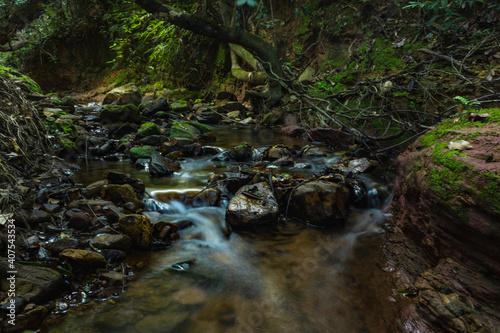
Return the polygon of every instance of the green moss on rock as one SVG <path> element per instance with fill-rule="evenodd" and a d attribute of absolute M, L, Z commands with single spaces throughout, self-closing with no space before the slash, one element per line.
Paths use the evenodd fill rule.
<path fill-rule="evenodd" d="M 132 147 L 130 150 L 129 155 L 130 153 L 130 158 L 135 161 L 136 160 L 140 158 L 150 158 L 154 153 L 155 155 L 156 151 L 155 147 L 145 145 L 147 146 L 137 147 Z"/>
<path fill-rule="evenodd" d="M 137 140 L 147 137 L 151 135 L 160 135 L 161 133 L 160 128 L 155 123 L 149 122 L 147 122 L 143 124 L 142 125 L 135 136 Z"/>

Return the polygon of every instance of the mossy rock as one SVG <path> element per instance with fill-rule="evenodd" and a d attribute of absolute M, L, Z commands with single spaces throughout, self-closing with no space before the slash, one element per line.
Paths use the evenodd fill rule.
<path fill-rule="evenodd" d="M 171 104 L 171 108 L 173 112 L 184 112 L 189 110 L 188 104 L 187 101 L 180 101 Z"/>
<path fill-rule="evenodd" d="M 126 122 L 137 123 L 141 121 L 141 117 L 139 109 L 135 105 L 131 104 L 125 105 L 108 105 L 104 106 L 100 113 L 101 122 L 108 123 L 116 122 L 121 121 Z"/>
<path fill-rule="evenodd" d="M 154 118 L 159 119 L 168 119 L 169 117 L 169 113 L 168 113 L 164 111 L 159 111 L 155 113 Z"/>
<path fill-rule="evenodd" d="M 145 122 L 147 123 L 142 124 L 135 137 L 138 140 L 147 137 L 151 135 L 160 135 L 161 133 L 160 128 L 155 123 L 149 122 Z"/>
<path fill-rule="evenodd" d="M 152 242 L 152 238 L 153 228 L 150 221 L 148 217 L 144 215 L 134 214 L 126 215 L 119 218 L 118 222 L 125 235 L 129 236 L 132 240 L 133 245 L 145 249 L 149 249 Z"/>
<path fill-rule="evenodd" d="M 187 121 L 183 123 L 191 126 L 194 127 L 199 130 L 201 134 L 208 133 L 206 132 L 211 132 L 212 130 L 210 127 L 204 124 L 198 123 L 191 121 Z"/>
<path fill-rule="evenodd" d="M 152 155 L 156 153 L 156 151 L 155 147 L 149 146 L 145 145 L 147 146 L 137 147 L 133 147 L 131 148 L 129 153 L 130 155 L 130 159 L 134 161 L 140 158 L 151 158 Z"/>
<path fill-rule="evenodd" d="M 185 138 L 193 140 L 197 140 L 201 134 L 201 133 L 197 128 L 186 123 L 174 122 L 172 125 L 170 132 L 170 137 L 171 139 L 176 138 Z"/>

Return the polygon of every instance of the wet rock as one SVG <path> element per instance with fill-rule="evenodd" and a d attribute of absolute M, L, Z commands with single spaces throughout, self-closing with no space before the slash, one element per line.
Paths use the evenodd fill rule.
<path fill-rule="evenodd" d="M 47 249 L 51 252 L 52 256 L 58 256 L 60 252 L 61 252 L 66 249 L 77 249 L 79 246 L 79 242 L 73 239 L 58 239 L 48 244 Z"/>
<path fill-rule="evenodd" d="M 162 146 L 162 154 L 166 155 L 172 152 L 176 152 L 177 151 L 182 152 L 186 156 L 191 156 L 198 155 L 201 151 L 201 144 L 196 143 L 192 140 L 183 138 L 177 138 L 165 143 Z"/>
<path fill-rule="evenodd" d="M 150 160 L 151 159 L 140 158 L 135 161 L 134 166 L 136 169 L 141 170 L 147 168 L 149 168 Z"/>
<path fill-rule="evenodd" d="M 106 180 L 103 180 L 97 181 L 88 185 L 86 188 L 86 197 L 89 198 L 93 198 L 99 196 L 100 196 L 103 187 L 109 184 L 109 182 L 106 178 Z"/>
<path fill-rule="evenodd" d="M 328 144 L 336 149 L 348 149 L 354 142 L 354 138 L 351 134 L 338 130 L 331 128 L 325 128 L 320 127 L 312 129 L 308 132 L 311 139 L 317 141 L 323 142 Z"/>
<path fill-rule="evenodd" d="M 244 173 L 231 172 L 227 172 L 222 175 L 222 179 L 217 179 L 216 183 L 224 187 L 231 193 L 235 193 L 242 187 L 250 183 L 253 177 L 251 175 Z"/>
<path fill-rule="evenodd" d="M 131 245 L 131 239 L 129 236 L 121 234 L 102 234 L 94 237 L 91 241 L 94 247 L 101 249 L 116 249 L 124 251 L 128 251 Z"/>
<path fill-rule="evenodd" d="M 145 145 L 147 146 L 137 147 L 132 147 L 129 152 L 131 161 L 134 161 L 140 158 L 151 158 L 151 156 L 157 152 L 155 147 Z"/>
<path fill-rule="evenodd" d="M 157 113 L 161 111 L 167 111 L 171 109 L 167 99 L 163 97 L 160 97 L 150 102 L 142 112 L 142 114 L 146 117 L 150 117 L 154 115 L 156 116 Z"/>
<path fill-rule="evenodd" d="M 105 267 L 107 262 L 103 255 L 99 253 L 92 251 L 77 249 L 65 249 L 58 255 L 63 259 L 67 261 L 72 265 L 79 268 L 84 269 L 92 268 Z"/>
<path fill-rule="evenodd" d="M 292 154 L 288 148 L 279 146 L 269 147 L 264 153 L 263 156 L 265 160 L 274 161 L 284 157 L 288 157 L 292 155 Z"/>
<path fill-rule="evenodd" d="M 17 272 L 15 282 L 16 295 L 22 297 L 29 302 L 40 303 L 48 301 L 61 293 L 64 289 L 64 281 L 62 275 L 50 268 L 35 266 L 31 266 L 18 264 L 16 267 Z M 7 272 L 11 270 L 8 262 L 2 260 L 0 263 L 0 284 L 2 291 L 8 291 L 10 288 L 10 282 L 6 279 L 11 276 Z"/>
<path fill-rule="evenodd" d="M 150 176 L 153 177 L 171 176 L 175 172 L 179 171 L 181 169 L 180 164 L 174 161 L 162 156 L 158 154 L 152 155 L 149 171 Z"/>
<path fill-rule="evenodd" d="M 220 190 L 216 188 L 208 188 L 197 194 L 192 198 L 192 207 L 196 207 L 217 206 L 220 198 Z"/>
<path fill-rule="evenodd" d="M 122 185 L 126 184 L 131 185 L 135 192 L 138 193 L 143 193 L 145 190 L 145 186 L 144 182 L 140 179 L 136 178 L 132 178 L 130 174 L 114 171 L 110 171 L 107 176 L 108 183 Z"/>
<path fill-rule="evenodd" d="M 141 140 L 140 143 L 143 145 L 157 146 L 161 146 L 167 139 L 167 137 L 163 135 L 151 135 Z"/>
<path fill-rule="evenodd" d="M 301 154 L 304 157 L 314 158 L 319 157 L 324 157 L 328 155 L 326 153 L 321 151 L 318 147 L 308 146 L 307 146 L 302 149 Z"/>
<path fill-rule="evenodd" d="M 102 190 L 101 197 L 106 200 L 112 201 L 115 205 L 122 206 L 130 201 L 135 209 L 132 211 L 136 211 L 139 207 L 140 208 L 144 207 L 144 203 L 138 199 L 136 194 L 132 186 L 128 184 L 121 185 L 113 184 L 109 184 L 104 186 Z"/>
<path fill-rule="evenodd" d="M 18 296 L 16 296 L 0 306 L 0 312 L 7 313 L 9 313 L 11 309 L 14 309 L 15 314 L 16 313 L 21 313 L 28 302 L 22 297 Z"/>
<path fill-rule="evenodd" d="M 133 84 L 126 84 L 126 85 L 116 88 L 110 91 L 105 97 L 103 101 L 103 105 L 110 104 L 121 105 L 132 104 L 137 106 L 141 103 L 142 99 L 142 94 L 139 88 Z"/>
<path fill-rule="evenodd" d="M 106 105 L 101 111 L 99 115 L 100 121 L 103 123 L 110 123 L 122 121 L 123 122 L 139 123 L 141 120 L 140 113 L 139 109 L 135 106 L 131 104 L 125 105 Z"/>
<path fill-rule="evenodd" d="M 269 188 L 268 184 L 263 182 L 251 185 L 247 185 L 238 190 L 233 198 L 230 200 L 226 210 L 226 219 L 229 224 L 233 226 L 251 226 L 267 224 L 276 222 L 279 214 L 279 208 L 273 193 Z"/>
<path fill-rule="evenodd" d="M 231 160 L 239 162 L 253 161 L 253 155 L 254 151 L 252 147 L 247 143 L 243 143 L 243 144 L 233 147 L 217 156 L 213 159 L 216 161 L 229 161 Z"/>
<path fill-rule="evenodd" d="M 129 215 L 125 215 L 119 218 L 118 222 L 121 228 L 125 234 L 129 236 L 132 240 L 132 244 L 141 248 L 148 249 L 150 248 L 152 241 L 152 235 L 153 229 L 150 221 L 148 217 L 144 215 L 133 214 Z"/>
<path fill-rule="evenodd" d="M 201 134 L 201 133 L 197 128 L 185 123 L 175 122 L 172 125 L 170 133 L 170 139 L 177 138 L 185 138 L 193 140 L 198 140 Z"/>
<path fill-rule="evenodd" d="M 161 135 L 161 133 L 160 129 L 157 124 L 151 122 L 147 122 L 142 124 L 137 133 L 135 137 L 137 139 L 135 140 L 140 140 L 149 136 L 154 135 Z"/>
<path fill-rule="evenodd" d="M 344 226 L 348 218 L 349 212 L 349 204 L 350 196 L 347 188 L 339 184 L 321 181 L 312 181 L 304 184 L 296 188 L 291 195 L 290 202 L 289 215 L 315 226 L 326 227 L 337 226 L 335 227 Z"/>
<path fill-rule="evenodd" d="M 41 209 L 46 212 L 50 214 L 54 214 L 58 212 L 62 209 L 60 205 L 58 204 L 50 204 L 46 203 L 45 205 L 44 203 Z"/>
<path fill-rule="evenodd" d="M 156 119 L 160 119 L 167 120 L 170 118 L 170 113 L 163 111 L 159 111 L 154 114 L 154 118 Z"/>
<path fill-rule="evenodd" d="M 102 248 L 101 253 L 105 258 L 109 264 L 117 264 L 122 262 L 124 261 L 126 257 L 126 253 L 125 252 L 121 250 L 111 249 L 103 249 Z"/>
<path fill-rule="evenodd" d="M 379 163 L 377 161 L 369 160 L 366 158 L 359 158 L 361 159 L 349 160 L 345 161 L 329 166 L 330 168 L 339 170 L 344 173 L 351 173 L 355 174 L 369 172 L 378 166 Z"/>
<path fill-rule="evenodd" d="M 77 230 L 82 230 L 86 229 L 92 225 L 92 222 L 90 216 L 82 212 L 79 212 L 72 215 L 68 224 L 68 226 Z"/>
<path fill-rule="evenodd" d="M 28 209 L 20 209 L 14 213 L 14 219 L 16 220 L 16 224 L 19 223 L 24 220 L 25 221 L 29 224 L 31 225 L 36 224 L 47 222 L 52 222 L 52 217 L 46 212 L 42 210 Z"/>
<path fill-rule="evenodd" d="M 368 191 L 366 185 L 361 179 L 351 178 L 348 182 L 347 186 L 350 192 L 351 204 L 358 208 L 366 208 L 368 205 Z M 381 206 L 375 206 L 372 208 L 377 208 Z"/>

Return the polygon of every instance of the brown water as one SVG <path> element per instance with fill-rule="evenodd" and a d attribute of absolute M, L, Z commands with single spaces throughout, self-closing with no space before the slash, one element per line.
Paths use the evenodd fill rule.
<path fill-rule="evenodd" d="M 191 220 L 195 226 L 181 231 L 181 240 L 168 250 L 139 253 L 147 264 L 120 297 L 101 302 L 87 301 L 94 306 L 80 314 L 69 314 L 61 325 L 51 328 L 51 332 L 194 332 L 400 332 L 397 315 L 398 303 L 393 295 L 393 287 L 389 282 L 381 252 L 384 238 L 385 215 L 378 207 L 364 210 L 353 210 L 347 228 L 342 231 L 312 228 L 292 220 L 287 220 L 266 229 L 233 233 L 227 239 L 221 231 L 225 224 L 225 208 L 204 208 L 188 209 L 179 204 L 169 204 L 165 214 L 150 212 L 151 220 Z M 203 188 L 210 173 L 221 170 L 208 158 L 185 160 L 182 172 L 172 177 L 151 180 L 144 171 L 138 172 L 130 168 L 129 162 L 92 162 L 80 172 L 79 181 L 88 183 L 101 178 L 109 170 L 125 171 L 145 180 L 149 191 L 174 189 Z M 246 141 L 256 147 L 282 143 L 291 144 L 302 143 L 272 134 L 246 130 L 219 130 L 217 146 L 224 148 Z M 313 168 L 336 156 L 331 155 L 313 162 Z M 366 179 L 368 184 L 373 187 L 380 183 L 372 179 Z M 178 263 L 186 263 L 183 270 L 178 270 Z"/>

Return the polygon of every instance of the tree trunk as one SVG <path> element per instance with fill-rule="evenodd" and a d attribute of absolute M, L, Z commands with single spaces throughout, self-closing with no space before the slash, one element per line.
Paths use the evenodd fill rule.
<path fill-rule="evenodd" d="M 270 80 L 268 91 L 262 95 L 266 100 L 266 105 L 271 106 L 275 105 L 282 98 L 282 87 L 279 80 L 283 78 L 283 74 L 280 61 L 275 49 L 269 44 L 255 35 L 243 30 L 231 28 L 227 26 L 217 24 L 206 19 L 165 5 L 155 0 L 129 0 L 135 2 L 147 11 L 158 15 L 170 23 L 198 34 L 217 39 L 222 42 L 230 43 L 242 46 L 251 52 L 256 56 L 261 63 Z"/>

